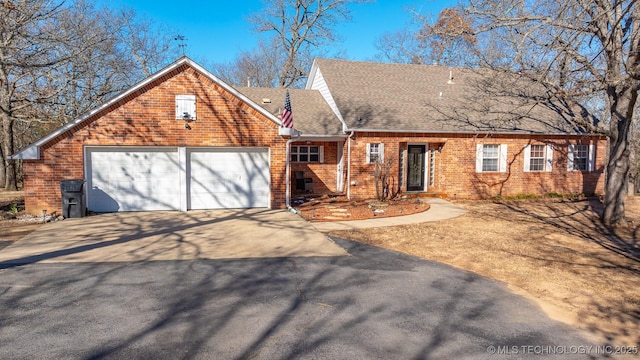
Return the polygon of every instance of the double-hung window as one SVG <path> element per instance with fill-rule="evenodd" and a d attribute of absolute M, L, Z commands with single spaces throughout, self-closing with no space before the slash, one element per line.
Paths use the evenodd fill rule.
<path fill-rule="evenodd" d="M 594 171 L 594 145 L 576 144 L 578 145 L 570 144 L 568 150 L 568 171 Z"/>
<path fill-rule="evenodd" d="M 506 172 L 507 164 L 507 144 L 477 144 L 476 151 L 476 172 Z"/>
<path fill-rule="evenodd" d="M 303 162 L 318 163 L 323 161 L 323 150 L 322 146 L 315 146 L 291 146 L 291 151 L 290 158 L 291 162 Z"/>
<path fill-rule="evenodd" d="M 367 143 L 366 148 L 366 163 L 369 164 L 382 163 L 384 160 L 384 144 L 380 143 Z"/>
<path fill-rule="evenodd" d="M 551 172 L 553 159 L 553 146 L 550 144 L 547 145 L 543 144 L 528 144 L 524 150 L 524 172 Z"/>

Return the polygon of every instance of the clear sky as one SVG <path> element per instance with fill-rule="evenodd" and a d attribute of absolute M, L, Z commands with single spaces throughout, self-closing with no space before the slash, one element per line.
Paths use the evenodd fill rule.
<path fill-rule="evenodd" d="M 231 63 L 239 52 L 252 50 L 256 46 L 259 35 L 253 31 L 247 20 L 248 15 L 258 12 L 263 8 L 263 2 L 259 0 L 218 0 L 202 1 L 198 0 L 184 1 L 150 0 L 105 0 L 101 2 L 113 8 L 124 5 L 137 11 L 139 15 L 152 19 L 155 23 L 162 23 L 186 38 L 186 54 L 197 62 L 210 63 Z M 375 0 L 371 3 L 351 4 L 352 22 L 336 26 L 342 40 L 337 46 L 335 53 L 342 51 L 345 58 L 353 60 L 372 60 L 377 52 L 375 42 L 382 34 L 399 30 L 412 20 L 408 8 L 419 9 L 422 14 L 436 16 L 439 11 L 446 7 L 455 6 L 456 0 Z"/>

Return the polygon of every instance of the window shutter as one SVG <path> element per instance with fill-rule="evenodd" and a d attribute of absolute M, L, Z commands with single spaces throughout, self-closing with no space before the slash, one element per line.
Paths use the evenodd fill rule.
<path fill-rule="evenodd" d="M 567 160 L 567 170 L 569 171 L 573 171 L 574 169 L 574 159 L 575 145 L 571 144 L 570 143 L 568 147 Z"/>
<path fill-rule="evenodd" d="M 506 172 L 507 170 L 507 145 L 505 144 L 501 144 L 500 146 L 499 165 L 499 171 L 502 172 Z"/>
<path fill-rule="evenodd" d="M 588 152 L 589 150 L 588 157 L 588 162 L 587 167 L 588 165 L 588 171 L 594 171 L 594 157 L 595 153 L 594 150 L 594 146 L 595 145 L 591 144 L 589 146 Z"/>
<path fill-rule="evenodd" d="M 384 161 L 384 145 L 385 144 L 381 143 L 377 146 L 379 146 L 379 151 L 378 162 L 383 163 Z"/>
<path fill-rule="evenodd" d="M 319 161 L 320 163 L 324 163 L 324 146 L 319 146 Z"/>
<path fill-rule="evenodd" d="M 367 143 L 366 146 L 366 157 L 365 162 L 366 164 L 370 164 L 370 143 Z"/>
<path fill-rule="evenodd" d="M 530 157 L 531 145 L 529 144 L 527 144 L 524 149 L 524 172 L 530 172 Z"/>
<path fill-rule="evenodd" d="M 190 115 L 190 119 L 196 120 L 196 99 L 195 95 L 175 95 L 176 105 L 176 119 L 184 119 L 184 114 L 187 113 Z"/>
<path fill-rule="evenodd" d="M 553 144 L 547 144 L 546 147 L 546 157 L 545 170 L 546 172 L 550 172 L 552 171 L 553 159 Z"/>
<path fill-rule="evenodd" d="M 476 172 L 480 173 L 482 172 L 483 158 L 483 144 L 477 144 L 476 147 Z"/>

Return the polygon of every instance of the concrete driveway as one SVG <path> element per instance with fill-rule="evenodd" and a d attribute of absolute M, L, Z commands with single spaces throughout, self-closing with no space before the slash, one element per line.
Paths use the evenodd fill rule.
<path fill-rule="evenodd" d="M 348 255 L 345 251 L 298 216 L 282 210 L 253 210 L 229 210 L 174 212 L 139 212 L 106 214 L 76 219 L 69 219 L 47 224 L 38 230 L 0 251 L 0 268 L 18 264 L 57 262 L 126 262 L 164 260 L 173 260 L 318 256 L 335 256 Z"/>

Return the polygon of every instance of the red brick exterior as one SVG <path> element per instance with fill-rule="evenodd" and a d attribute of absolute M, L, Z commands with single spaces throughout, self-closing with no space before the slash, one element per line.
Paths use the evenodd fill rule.
<path fill-rule="evenodd" d="M 422 144 L 433 150 L 435 158 L 433 178 L 433 185 L 426 184 L 426 191 L 445 195 L 450 198 L 465 199 L 480 199 L 501 196 L 560 194 L 583 194 L 588 195 L 603 194 L 604 172 L 606 157 L 606 138 L 596 136 L 576 136 L 572 137 L 511 135 L 474 136 L 470 134 L 439 134 L 432 136 L 427 134 L 377 133 L 356 133 L 351 142 L 351 172 L 349 181 L 356 184 L 349 189 L 353 199 L 370 199 L 376 196 L 375 187 L 374 164 L 366 164 L 366 143 L 384 143 L 384 161 L 391 161 L 391 173 L 396 183 L 402 177 L 401 191 L 406 194 L 406 151 L 408 144 Z M 507 172 L 502 172 L 476 173 L 476 144 L 507 144 Z M 527 144 L 553 144 L 553 166 L 551 172 L 524 172 L 524 149 Z M 567 153 L 569 144 L 593 144 L 595 149 L 594 171 L 567 171 Z M 399 165 L 401 152 L 405 152 L 403 157 L 402 172 Z M 428 153 L 425 158 L 427 174 L 429 171 Z M 345 155 L 348 148 L 345 143 Z"/>
<path fill-rule="evenodd" d="M 61 212 L 61 196 L 59 182 L 64 179 L 85 178 L 83 150 L 85 146 L 158 146 L 191 147 L 236 146 L 268 147 L 270 151 L 271 183 L 271 208 L 281 208 L 285 206 L 285 139 L 278 135 L 278 129 L 275 123 L 188 65 L 181 65 L 172 71 L 108 107 L 65 133 L 60 135 L 41 148 L 40 160 L 28 160 L 23 163 L 26 212 L 39 215 L 44 208 L 49 212 Z M 184 121 L 175 119 L 175 95 L 196 95 L 197 120 L 190 123 L 191 129 L 186 129 Z"/>
<path fill-rule="evenodd" d="M 340 160 L 338 156 L 338 142 L 293 142 L 290 146 L 322 146 L 324 151 L 324 158 L 322 163 L 306 162 L 291 162 L 291 184 L 292 194 L 296 194 L 295 177 L 295 171 L 304 171 L 304 177 L 313 179 L 313 194 L 332 194 L 338 192 L 337 185 L 338 164 Z"/>
<path fill-rule="evenodd" d="M 391 162 L 391 174 L 395 183 L 400 185 L 401 192 L 406 193 L 407 145 L 425 145 L 429 151 L 425 159 L 427 178 L 425 191 L 444 194 L 450 198 L 465 199 L 478 199 L 500 196 L 559 194 L 602 194 L 606 153 L 606 138 L 596 136 L 555 136 L 444 134 L 384 133 L 356 133 L 350 141 L 295 142 L 291 145 L 320 146 L 324 149 L 324 161 L 318 163 L 304 162 L 291 164 L 291 193 L 295 194 L 295 171 L 304 171 L 304 176 L 313 178 L 314 194 L 338 193 L 337 176 L 343 176 L 344 192 L 348 189 L 353 199 L 370 199 L 376 196 L 373 164 L 366 164 L 366 143 L 384 143 L 384 159 Z M 39 215 L 44 208 L 49 212 L 61 212 L 60 180 L 85 178 L 84 150 L 85 146 L 141 146 L 208 147 L 226 146 L 265 147 L 270 148 L 271 188 L 271 208 L 285 208 L 286 174 L 286 139 L 279 135 L 277 124 L 187 64 L 183 64 L 113 104 L 42 146 L 39 160 L 26 160 L 23 165 L 26 212 Z M 507 144 L 507 172 L 476 173 L 476 144 Z M 548 144 L 554 144 L 552 172 L 524 172 L 524 150 L 526 144 Z M 569 144 L 591 144 L 595 146 L 595 171 L 567 171 L 567 152 Z M 175 119 L 175 95 L 196 95 L 197 120 L 190 123 L 191 129 L 186 129 L 183 121 Z M 430 175 L 429 154 L 434 156 L 433 171 Z M 344 172 L 340 174 L 338 168 L 342 154 Z M 349 156 L 351 165 L 349 178 L 347 179 Z"/>

